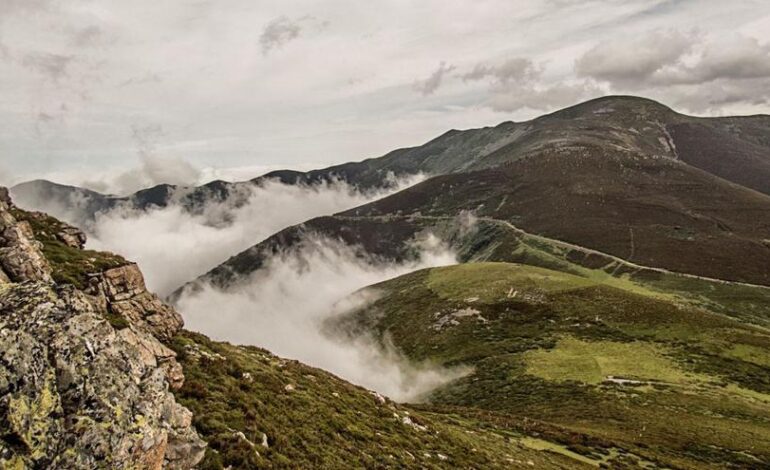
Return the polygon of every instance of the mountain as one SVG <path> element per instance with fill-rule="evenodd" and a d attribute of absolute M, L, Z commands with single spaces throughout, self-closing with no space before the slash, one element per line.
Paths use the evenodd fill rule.
<path fill-rule="evenodd" d="M 505 123 L 491 128 L 449 132 L 420 147 L 398 150 L 382 157 L 306 173 L 285 171 L 268 175 L 289 184 L 309 184 L 337 177 L 364 188 L 387 183 L 393 176 L 421 171 L 431 175 L 421 183 L 369 204 L 283 229 L 178 290 L 172 300 L 209 283 L 225 293 L 239 286 L 278 255 L 298 251 L 318 236 L 354 246 L 360 258 L 373 264 L 416 259 L 425 241 L 437 239 L 457 253 L 460 265 L 413 272 L 364 289 L 370 302 L 327 321 L 323 328 L 335 337 L 370 338 L 417 363 L 468 369 L 469 373 L 430 392 L 420 404 L 399 404 L 318 369 L 280 358 L 258 347 L 224 344 L 183 329 L 180 314 L 146 289 L 138 266 L 115 254 L 85 250 L 82 232 L 47 215 L 20 209 L 0 192 L 0 467 L 97 467 L 110 458 L 110 466 L 148 468 L 596 468 L 764 468 L 770 466 L 770 278 L 770 198 L 765 187 L 769 145 L 767 116 L 704 119 L 685 116 L 653 101 L 630 97 L 609 97 L 584 103 L 525 123 Z M 67 187 L 57 196 L 69 204 L 69 194 L 79 194 L 95 204 L 181 204 L 191 210 L 231 198 L 245 182 L 190 188 L 162 186 L 122 199 Z"/>
<path fill-rule="evenodd" d="M 538 154 L 546 150 L 598 147 L 607 150 L 624 150 L 650 156 L 674 159 L 723 179 L 770 195 L 770 116 L 764 115 L 744 117 L 700 118 L 680 114 L 652 100 L 629 96 L 610 96 L 590 101 L 523 123 L 505 122 L 496 126 L 462 131 L 452 130 L 421 146 L 396 150 L 381 157 L 343 164 L 305 173 L 281 171 L 267 174 L 289 182 L 314 182 L 336 175 L 355 185 L 367 186 L 379 184 L 389 171 L 397 175 L 421 172 L 434 176 L 493 168 Z"/>
<path fill-rule="evenodd" d="M 360 242 L 378 236 L 371 228 L 376 226 L 387 232 L 400 229 L 387 227 L 398 217 L 395 227 L 403 226 L 403 219 L 450 219 L 463 211 L 557 241 L 567 242 L 637 264 L 682 273 L 770 286 L 770 195 L 764 182 L 770 181 L 770 117 L 698 118 L 681 115 L 654 101 L 631 97 L 606 97 L 581 104 L 523 123 L 504 123 L 493 128 L 449 132 L 420 147 L 398 150 L 383 157 L 293 176 L 309 182 L 333 173 L 360 185 L 375 180 L 386 171 L 423 171 L 435 175 L 423 182 L 385 198 L 335 216 L 335 221 L 325 218 L 309 221 L 236 255 L 195 282 L 213 282 L 221 287 L 263 266 L 259 253 L 276 251 L 284 241 L 291 242 L 290 232 L 315 230 L 329 237 Z M 403 253 L 410 237 L 397 237 L 393 243 L 383 240 L 363 245 L 372 255 Z M 707 135 L 719 145 L 705 145 Z"/>
<path fill-rule="evenodd" d="M 164 184 L 141 190 L 127 196 L 108 195 L 75 186 L 58 184 L 47 180 L 35 180 L 12 186 L 11 191 L 17 204 L 21 207 L 74 217 L 79 225 L 86 226 L 94 219 L 97 213 L 109 211 L 118 208 L 124 208 L 136 210 L 146 210 L 152 207 L 166 207 L 172 204 L 177 204 L 191 212 L 200 211 L 206 204 L 229 201 L 235 206 L 243 204 L 249 196 L 245 190 L 254 183 L 232 183 L 221 181 L 214 181 L 198 187 L 189 187 Z"/>
<path fill-rule="evenodd" d="M 122 203 L 140 209 L 177 202 L 193 211 L 210 202 L 242 197 L 242 189 L 270 178 L 287 184 L 313 184 L 341 179 L 362 189 L 389 185 L 392 178 L 421 172 L 433 176 L 489 169 L 556 149 L 595 148 L 633 152 L 652 157 L 663 157 L 681 162 L 728 181 L 770 196 L 770 115 L 738 117 L 702 118 L 683 115 L 655 101 L 631 96 L 610 96 L 589 101 L 527 122 L 505 122 L 493 127 L 464 130 L 451 130 L 421 146 L 398 149 L 383 156 L 306 172 L 283 170 L 274 171 L 248 181 L 234 183 L 215 181 L 196 187 L 162 184 L 122 197 L 106 195 L 93 191 L 43 180 L 30 181 L 13 187 L 12 192 L 20 206 L 40 209 L 64 201 L 76 201 L 83 204 L 90 217 L 95 213 Z"/>
<path fill-rule="evenodd" d="M 145 289 L 139 269 L 118 255 L 82 250 L 86 238 L 78 230 L 46 215 L 20 210 L 0 191 L 0 424 L 0 463 L 4 467 L 96 468 L 104 465 L 146 468 L 231 468 L 338 467 L 504 468 L 661 467 L 698 468 L 706 466 L 760 467 L 768 463 L 768 337 L 770 289 L 699 279 L 644 268 L 571 245 L 548 241 L 497 222 L 478 220 L 470 231 L 451 233 L 460 221 L 444 220 L 445 233 L 469 259 L 515 252 L 518 259 L 549 265 L 562 271 L 518 264 L 478 263 L 420 271 L 371 287 L 380 294 L 375 302 L 327 325 L 354 337 L 362 332 L 388 338 L 412 359 L 475 366 L 472 374 L 433 392 L 425 404 L 401 405 L 314 368 L 279 358 L 262 349 L 214 342 L 200 334 L 184 331 L 178 314 Z M 441 229 L 441 220 L 427 219 L 432 229 Z M 405 217 L 403 227 L 420 227 Z M 632 278 L 613 276 L 621 271 Z"/>

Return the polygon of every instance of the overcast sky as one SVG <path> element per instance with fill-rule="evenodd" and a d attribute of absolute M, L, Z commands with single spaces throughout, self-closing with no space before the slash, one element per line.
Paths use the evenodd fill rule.
<path fill-rule="evenodd" d="M 540 0 L 376 0 L 291 0 L 0 0 L 0 181 L 7 184 L 40 176 L 111 190 L 109 176 L 128 171 L 137 186 L 163 180 L 193 181 L 221 176 L 243 180 L 273 167 L 307 168 L 380 155 L 394 148 L 419 144 L 451 128 L 481 127 L 507 120 L 523 120 L 586 99 L 610 93 L 636 94 L 657 99 L 683 112 L 701 115 L 768 113 L 770 96 L 770 2 L 765 0 Z"/>

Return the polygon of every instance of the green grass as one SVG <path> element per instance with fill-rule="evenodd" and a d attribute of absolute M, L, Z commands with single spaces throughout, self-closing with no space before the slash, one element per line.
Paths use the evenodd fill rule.
<path fill-rule="evenodd" d="M 505 263 L 467 263 L 450 270 L 431 270 L 426 285 L 441 298 L 452 300 L 477 299 L 482 302 L 493 302 L 530 293 L 554 292 L 594 285 L 592 281 L 572 275 L 532 266 L 520 265 Z"/>
<path fill-rule="evenodd" d="M 693 375 L 685 372 L 666 356 L 660 346 L 644 342 L 630 342 L 622 343 L 607 341 L 586 341 L 568 337 L 559 340 L 554 349 L 527 351 L 522 357 L 526 365 L 526 373 L 548 380 L 559 381 L 575 381 L 595 385 L 606 381 L 608 377 L 679 384 L 691 383 L 698 379 Z"/>
<path fill-rule="evenodd" d="M 182 332 L 172 344 L 185 370 L 186 382 L 176 397 L 194 413 L 194 425 L 210 445 L 200 469 L 249 468 L 505 468 L 534 465 L 539 468 L 579 468 L 581 462 L 570 456 L 532 448 L 520 439 L 530 437 L 525 430 L 511 424 L 497 425 L 460 413 L 421 410 L 378 400 L 372 393 L 348 383 L 326 372 L 274 356 L 266 351 L 253 347 L 240 347 L 212 341 L 200 334 Z M 417 428 L 404 423 L 405 416 L 423 428 Z M 268 447 L 262 447 L 262 434 L 267 438 Z"/>
<path fill-rule="evenodd" d="M 583 277 L 591 281 L 635 293 L 670 301 L 691 307 L 697 307 L 761 326 L 770 328 L 770 288 L 749 286 L 739 284 L 705 280 L 673 273 L 654 272 L 598 255 L 587 255 L 577 250 L 569 250 L 554 240 L 539 236 L 517 232 L 503 224 L 490 221 L 480 221 L 475 231 L 459 247 L 460 259 L 466 262 L 493 261 L 511 262 L 540 267 Z"/>

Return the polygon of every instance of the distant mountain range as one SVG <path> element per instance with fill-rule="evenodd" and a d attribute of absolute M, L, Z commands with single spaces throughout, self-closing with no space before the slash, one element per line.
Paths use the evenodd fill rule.
<path fill-rule="evenodd" d="M 138 207 L 167 204 L 176 190 L 182 189 L 191 194 L 190 201 L 225 198 L 239 185 L 257 182 L 265 178 L 276 178 L 287 184 L 316 182 L 336 177 L 363 188 L 386 184 L 388 174 L 401 175 L 423 172 L 432 176 L 493 168 L 551 149 L 598 146 L 607 150 L 625 150 L 651 156 L 669 157 L 726 180 L 770 195 L 770 134 L 770 116 L 764 115 L 738 117 L 702 118 L 683 115 L 655 101 L 631 96 L 608 96 L 583 103 L 523 123 L 505 122 L 493 127 L 465 130 L 451 130 L 423 145 L 395 150 L 381 157 L 337 165 L 307 172 L 278 170 L 246 182 L 236 183 L 216 181 L 194 188 L 164 184 L 143 190 L 126 197 L 115 197 L 39 179 L 12 187 L 18 198 L 34 191 L 59 197 L 72 193 L 95 201 L 94 207 L 109 207 L 117 202 L 130 200 Z"/>

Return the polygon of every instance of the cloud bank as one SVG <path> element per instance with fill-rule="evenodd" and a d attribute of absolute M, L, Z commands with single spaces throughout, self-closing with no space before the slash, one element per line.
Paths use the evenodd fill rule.
<path fill-rule="evenodd" d="M 381 344 L 369 337 L 360 337 L 353 340 L 331 336 L 324 323 L 372 300 L 373 293 L 365 291 L 352 294 L 362 288 L 417 269 L 456 263 L 455 256 L 433 237 L 428 236 L 419 242 L 420 256 L 418 261 L 402 264 L 377 263 L 364 257 L 352 247 L 325 238 L 309 237 L 302 243 L 301 248 L 277 255 L 268 261 L 267 266 L 237 287 L 223 292 L 208 285 L 199 291 L 183 295 L 177 303 L 188 328 L 202 332 L 214 338 L 235 343 L 257 345 L 281 356 L 292 358 L 329 371 L 355 383 L 377 391 L 399 401 L 415 401 L 432 389 L 468 373 L 466 368 L 447 369 L 426 364 L 412 364 L 400 355 L 393 347 Z"/>
<path fill-rule="evenodd" d="M 85 216 L 88 201 L 77 192 L 67 201 L 40 196 L 24 198 L 25 208 L 44 211 L 84 229 L 89 236 L 87 248 L 116 252 L 138 263 L 145 274 L 148 287 L 162 295 L 168 294 L 176 288 L 213 268 L 228 258 L 256 244 L 274 233 L 317 216 L 328 215 L 364 204 L 417 183 L 424 178 L 422 174 L 394 180 L 393 185 L 387 189 L 362 192 L 342 181 L 310 185 L 286 185 L 274 180 L 263 181 L 258 185 L 240 184 L 225 202 L 210 201 L 191 212 L 177 202 L 163 208 L 154 207 L 144 211 L 126 207 L 119 207 L 96 215 L 94 221 Z M 191 189 L 179 188 L 171 199 L 178 201 Z"/>

